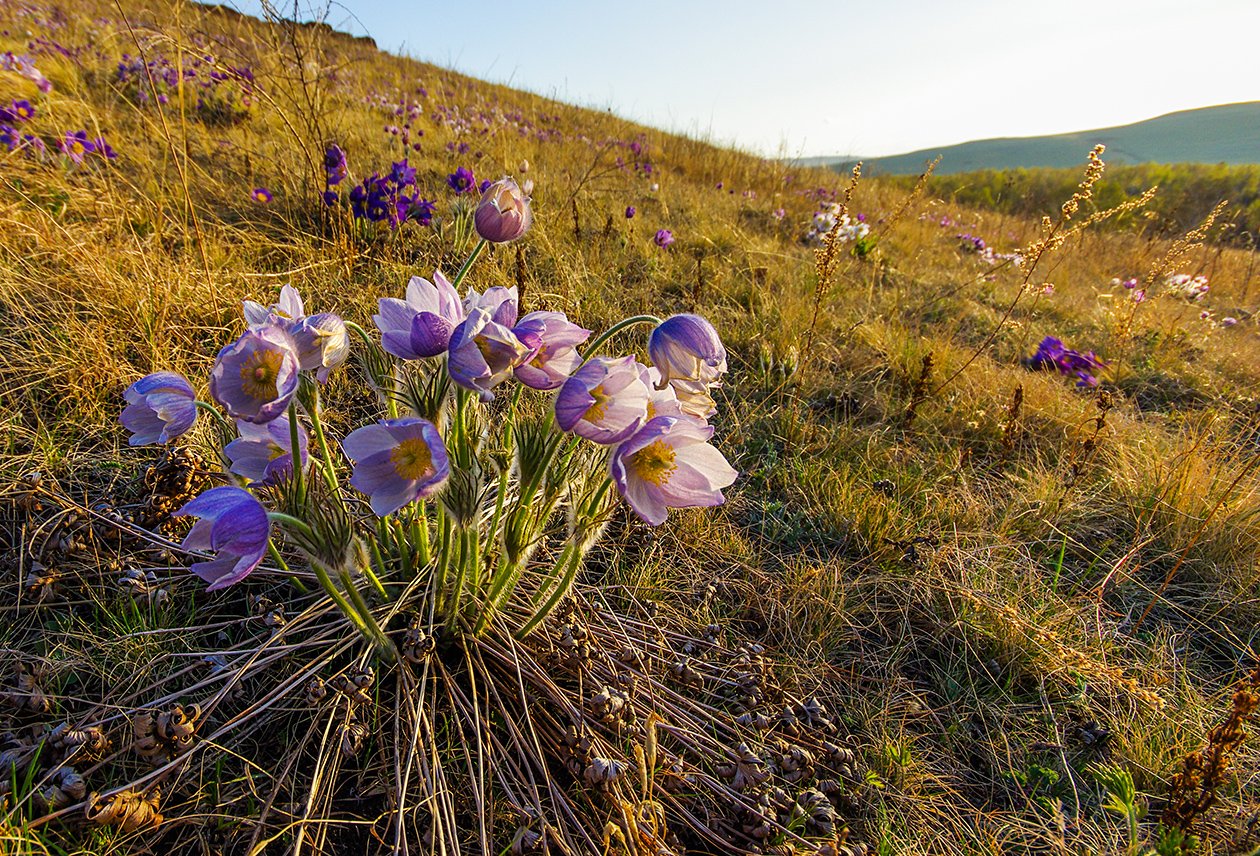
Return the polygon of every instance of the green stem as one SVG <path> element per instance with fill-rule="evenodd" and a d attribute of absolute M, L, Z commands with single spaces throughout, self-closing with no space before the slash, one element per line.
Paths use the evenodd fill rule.
<path fill-rule="evenodd" d="M 273 542 L 269 537 L 267 547 L 270 558 L 278 565 L 281 571 L 287 575 L 290 581 L 301 594 L 305 594 L 309 591 L 304 584 L 294 575 L 281 555 Z"/>
<path fill-rule="evenodd" d="M 416 551 L 418 569 L 428 566 L 431 557 L 430 550 L 426 504 L 422 499 L 416 503 L 411 524 L 411 530 L 413 546 Z"/>
<path fill-rule="evenodd" d="M 325 472 L 326 480 L 334 496 L 340 496 L 340 486 L 336 474 L 336 467 L 333 461 L 319 414 L 321 407 L 319 387 L 317 382 L 314 387 L 313 400 L 310 414 L 312 426 L 323 461 L 326 467 Z"/>
<path fill-rule="evenodd" d="M 315 534 L 312 528 L 302 520 L 282 512 L 271 511 L 266 513 L 271 523 L 277 523 L 294 529 L 309 539 L 314 540 Z"/>
<path fill-rule="evenodd" d="M 337 588 L 320 562 L 313 561 L 311 565 L 321 586 L 334 602 L 349 621 L 362 633 L 369 638 L 373 638 L 371 632 L 364 623 L 354 608 Z"/>
<path fill-rule="evenodd" d="M 561 559 L 556 562 L 555 574 L 562 574 L 559 582 L 555 585 L 546 601 L 538 608 L 534 615 L 516 634 L 516 638 L 523 639 L 546 619 L 569 591 L 576 576 L 577 571 L 581 564 L 582 554 L 573 543 L 569 542 L 562 553 Z M 567 566 L 562 569 L 561 563 L 567 561 Z"/>
<path fill-rule="evenodd" d="M 353 582 L 348 571 L 343 569 L 339 571 L 339 576 L 343 586 L 349 595 L 367 630 L 367 635 L 386 653 L 390 653 L 394 650 L 394 646 L 377 623 L 361 593 Z"/>
<path fill-rule="evenodd" d="M 236 433 L 236 429 L 217 408 L 212 404 L 204 401 L 196 400 L 194 403 L 197 409 L 201 410 L 209 414 L 216 420 L 218 424 L 229 437 Z"/>
<path fill-rule="evenodd" d="M 297 397 L 295 396 L 289 403 L 288 412 L 291 445 L 290 449 L 293 463 L 292 470 L 295 489 L 300 507 L 305 507 L 306 493 L 304 469 L 300 460 L 299 429 Z"/>
<path fill-rule="evenodd" d="M 488 242 L 484 238 L 479 241 L 461 267 L 451 282 L 453 288 L 457 290 L 466 275 L 487 244 Z"/>
<path fill-rule="evenodd" d="M 585 349 L 586 355 L 584 362 L 589 360 L 607 340 L 619 332 L 637 324 L 651 324 L 656 327 L 662 323 L 662 319 L 652 315 L 640 315 L 625 319 L 615 324 L 590 343 Z"/>

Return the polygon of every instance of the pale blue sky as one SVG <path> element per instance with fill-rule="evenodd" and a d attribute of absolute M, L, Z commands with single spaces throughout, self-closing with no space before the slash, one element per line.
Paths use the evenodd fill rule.
<path fill-rule="evenodd" d="M 606 109 L 650 125 L 704 137 L 768 155 L 885 155 L 986 137 L 1037 135 L 1124 124 L 1171 111 L 1260 98 L 1260 0 L 972 0 L 966 3 L 913 0 L 774 0 L 768 3 L 739 0 L 639 0 L 618 4 L 586 0 L 480 0 L 342 0 L 328 9 L 327 20 L 339 29 L 373 36 L 381 48 L 584 106 Z M 261 0 L 235 0 L 241 11 L 257 13 Z"/>

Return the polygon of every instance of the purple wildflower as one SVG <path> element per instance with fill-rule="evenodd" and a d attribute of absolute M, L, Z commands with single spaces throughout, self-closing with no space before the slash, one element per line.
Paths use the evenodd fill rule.
<path fill-rule="evenodd" d="M 394 298 L 382 298 L 378 300 L 378 314 L 373 316 L 373 321 L 381 332 L 383 350 L 401 359 L 415 359 L 436 356 L 447 350 L 453 330 L 465 317 L 464 307 L 457 293 L 444 275 L 437 270 L 433 282 L 414 276 L 408 283 L 405 300 Z"/>
<path fill-rule="evenodd" d="M 670 229 L 661 229 L 654 235 L 654 242 L 659 248 L 666 249 L 676 241 Z"/>
<path fill-rule="evenodd" d="M 626 207 L 625 212 L 625 219 L 633 219 L 636 213 L 636 208 L 632 205 Z"/>
<path fill-rule="evenodd" d="M 336 144 L 332 144 L 326 150 L 324 157 L 324 165 L 326 172 L 326 178 L 328 186 L 336 186 L 348 176 L 348 162 L 344 150 Z"/>
<path fill-rule="evenodd" d="M 560 387 L 583 361 L 575 347 L 587 340 L 592 332 L 569 321 L 562 312 L 536 311 L 521 317 L 512 332 L 533 352 L 528 361 L 516 367 L 515 376 L 523 385 L 540 390 L 548 390 Z"/>
<path fill-rule="evenodd" d="M 283 415 L 263 425 L 257 425 L 238 419 L 236 425 L 240 436 L 225 446 L 223 450 L 230 463 L 230 472 L 250 480 L 252 486 L 269 486 L 277 484 L 282 478 L 292 472 L 293 458 L 290 420 Z M 298 447 L 301 466 L 305 471 L 308 459 L 308 436 L 304 427 L 298 423 Z"/>
<path fill-rule="evenodd" d="M 329 372 L 344 363 L 349 354 L 350 346 L 345 322 L 337 314 L 325 312 L 307 316 L 291 324 L 289 328 L 298 352 L 300 369 L 306 371 L 314 371 L 319 382 L 326 382 Z"/>
<path fill-rule="evenodd" d="M 680 314 L 668 318 L 654 329 L 649 339 L 648 351 L 653 363 L 661 375 L 661 384 L 668 384 L 673 387 L 685 413 L 703 419 L 711 417 L 717 410 L 709 390 L 720 385 L 720 378 L 728 369 L 725 349 L 715 329 L 706 319 L 694 314 Z"/>
<path fill-rule="evenodd" d="M 265 187 L 254 187 L 251 193 L 251 198 L 256 202 L 262 204 L 266 204 L 272 201 L 273 196 L 270 190 Z"/>
<path fill-rule="evenodd" d="M 448 185 L 455 193 L 460 195 L 472 189 L 475 185 L 475 179 L 472 171 L 465 167 L 460 166 L 454 173 L 448 175 L 447 180 Z"/>
<path fill-rule="evenodd" d="M 86 131 L 81 130 L 76 132 L 67 132 L 60 141 L 60 150 L 76 164 L 82 164 L 85 156 L 93 152 L 94 148 L 92 143 L 88 138 Z"/>
<path fill-rule="evenodd" d="M 480 237 L 492 243 L 507 243 L 520 238 L 530 227 L 532 220 L 529 198 L 511 177 L 507 177 L 484 187 L 482 197 L 476 209 L 474 218 L 475 228 Z"/>
<path fill-rule="evenodd" d="M 281 287 L 278 303 L 265 307 L 253 300 L 243 300 L 243 316 L 250 327 L 278 323 L 286 329 L 290 327 L 290 322 L 297 322 L 305 317 L 303 301 L 298 290 L 289 283 Z"/>
<path fill-rule="evenodd" d="M 592 358 L 562 385 L 555 401 L 556 425 L 565 431 L 571 432 L 597 443 L 608 445 L 619 443 L 634 433 L 646 419 L 649 397 L 649 391 L 642 375 L 642 367 L 633 356 L 618 358 Z"/>
<path fill-rule="evenodd" d="M 496 322 L 494 309 L 476 308 L 453 331 L 450 339 L 447 361 L 449 375 L 456 384 L 477 393 L 482 401 L 493 400 L 492 389 L 507 378 L 513 370 L 531 356 L 530 349 L 520 341 L 506 324 L 515 322 L 515 309 L 511 312 L 512 322 Z"/>
<path fill-rule="evenodd" d="M 257 424 L 269 422 L 283 413 L 298 386 L 300 365 L 296 344 L 287 330 L 276 323 L 249 328 L 237 341 L 223 348 L 219 353 L 210 376 L 210 393 L 233 417 Z"/>
<path fill-rule="evenodd" d="M 128 403 L 119 420 L 132 434 L 128 445 L 136 446 L 167 443 L 189 431 L 195 423 L 197 415 L 195 392 L 185 377 L 175 372 L 161 371 L 147 375 L 129 386 L 123 395 Z"/>
<path fill-rule="evenodd" d="M 688 419 L 669 416 L 660 416 L 651 420 L 615 450 L 610 462 L 611 473 L 620 493 L 638 516 L 652 525 L 659 525 L 666 520 L 669 508 L 709 507 L 722 504 L 725 499 L 721 491 L 734 482 L 738 474 L 715 447 L 709 444 L 714 428 Z"/>
<path fill-rule="evenodd" d="M 231 485 L 209 489 L 174 513 L 176 517 L 190 516 L 199 518 L 181 544 L 186 550 L 213 550 L 218 552 L 214 560 L 192 564 L 191 571 L 210 583 L 206 591 L 219 590 L 242 580 L 260 564 L 267 551 L 270 523 L 266 511 L 256 498 L 246 490 Z"/>
<path fill-rule="evenodd" d="M 357 429 L 343 440 L 343 450 L 355 464 L 350 483 L 358 490 L 368 496 L 373 512 L 382 517 L 397 511 L 405 505 L 436 493 L 448 478 L 450 470 L 448 455 L 440 434 L 430 421 L 414 417 L 383 421 Z"/>

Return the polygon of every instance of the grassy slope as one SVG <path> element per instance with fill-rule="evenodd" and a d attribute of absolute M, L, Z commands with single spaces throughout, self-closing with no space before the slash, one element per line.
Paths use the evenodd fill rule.
<path fill-rule="evenodd" d="M 377 295 L 400 293 L 408 276 L 459 262 L 434 233 L 414 229 L 364 245 L 328 236 L 318 222 L 316 157 L 329 139 L 346 146 L 357 175 L 389 165 L 388 115 L 362 103 L 363 93 L 428 88 L 426 104 L 515 111 L 563 131 L 563 140 L 542 142 L 500 118 L 473 122 L 468 156 L 448 155 L 453 129 L 425 119 L 419 181 L 446 207 L 443 176 L 465 161 L 492 178 L 529 159 L 537 223 L 523 246 L 528 305 L 560 309 L 596 330 L 631 312 L 696 309 L 715 321 L 733 354 L 717 434 L 743 476 L 721 511 L 677 515 L 651 538 L 634 524 L 620 527 L 587 583 L 625 585 L 673 611 L 715 621 L 768 645 L 785 674 L 841 712 L 875 775 L 849 822 L 879 853 L 1121 852 L 1124 825 L 1107 811 L 1090 766 L 1106 760 L 1126 766 L 1156 808 L 1169 776 L 1227 709 L 1231 683 L 1253 662 L 1260 500 L 1252 469 L 1259 360 L 1247 257 L 1196 250 L 1181 269 L 1211 273 L 1210 309 L 1245 319 L 1232 329 L 1200 322 L 1199 307 L 1163 298 L 1142 306 L 1130 335 L 1118 333 L 1108 280 L 1151 270 L 1168 247 L 1134 234 L 1076 237 L 1044 260 L 1008 322 L 998 325 L 1023 278 L 960 253 L 952 236 L 964 228 L 1006 249 L 1034 238 L 1033 223 L 919 201 L 895 225 L 876 225 L 877 252 L 864 260 L 844 255 L 821 307 L 814 344 L 803 351 L 817 296 L 813 259 L 793 238 L 814 211 L 802 188 L 835 185 L 834 174 L 801 172 L 393 58 L 313 29 L 297 37 L 189 8 L 126 6 L 134 24 L 164 21 L 167 52 L 203 27 L 252 57 L 265 96 L 250 122 L 219 129 L 135 109 L 109 91 L 107 69 L 134 46 L 111 6 L 93 24 L 79 4 L 53 38 L 66 44 L 96 41 L 80 62 L 40 58 L 57 89 L 41 106 L 40 131 L 99 126 L 122 155 L 112 169 L 89 174 L 9 157 L 0 162 L 0 426 L 0 471 L 6 484 L 34 466 L 70 489 L 140 472 L 156 453 L 127 450 L 115 421 L 123 387 L 142 373 L 167 366 L 203 378 L 216 348 L 237 329 L 241 298 L 265 299 L 291 281 L 313 302 L 367 323 Z M 11 604 L 0 646 L 41 651 L 65 669 L 90 669 L 108 642 L 108 669 L 140 675 L 153 650 L 132 634 L 174 618 L 159 611 L 103 638 L 90 619 L 55 641 L 31 635 L 31 614 L 55 627 L 61 605 Z M 1106 356 L 1113 407 L 1095 435 L 1096 400 L 1055 375 L 1028 372 L 1018 361 L 1047 333 Z M 1257 807 L 1255 748 L 1245 747 L 1205 833 L 1208 853 L 1233 853 Z M 642 133 L 658 172 L 651 180 L 616 169 L 617 150 L 593 141 Z M 902 194 L 862 183 L 852 205 L 875 221 L 901 206 Z M 49 825 L 43 840 L 117 852 L 127 839 Z M 101 575 L 85 615 L 123 614 L 129 601 Z M 478 286 L 515 281 L 516 256 L 496 252 L 477 269 Z M 936 365 L 928 389 L 962 371 L 904 418 L 925 353 Z M 1185 558 L 1140 630 L 1133 625 L 1167 571 Z M 4 590 L 18 590 L 25 559 L 11 550 Z M 680 241 L 666 254 L 648 240 L 657 228 L 671 228 Z M 176 578 L 174 600 L 186 612 L 199 586 Z M 256 183 L 276 192 L 269 207 L 248 201 Z M 1012 392 L 1022 385 L 1023 409 L 1005 430 Z M 43 25 L 16 9 L 12 34 Z M 309 87 L 295 84 L 295 44 Z M 26 537 L 13 511 L 8 537 Z M 335 67 L 338 83 L 311 75 Z M 942 230 L 943 213 L 962 223 Z"/>
<path fill-rule="evenodd" d="M 1074 166 L 1080 161 L 1081 153 L 1099 142 L 1107 146 L 1108 160 L 1118 163 L 1198 163 L 1253 164 L 1260 161 L 1260 101 L 1179 111 L 1128 125 L 1037 137 L 988 139 L 865 160 L 872 174 L 920 174 L 926 161 L 942 156 L 937 171 L 942 174 L 963 173 L 984 169 L 1059 168 Z M 852 164 L 832 157 L 829 162 L 844 173 Z"/>

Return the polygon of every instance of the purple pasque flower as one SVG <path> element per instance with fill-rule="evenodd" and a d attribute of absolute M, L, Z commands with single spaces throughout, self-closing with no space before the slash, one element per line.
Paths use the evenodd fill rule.
<path fill-rule="evenodd" d="M 339 195 L 337 191 L 329 189 L 324 191 L 321 195 L 324 204 L 329 207 L 334 206 L 339 202 Z"/>
<path fill-rule="evenodd" d="M 510 376 L 514 369 L 530 357 L 531 351 L 506 324 L 497 322 L 491 309 L 476 308 L 452 331 L 447 356 L 448 373 L 455 384 L 477 393 L 482 401 L 493 400 L 492 389 Z"/>
<path fill-rule="evenodd" d="M 511 177 L 506 177 L 485 188 L 481 199 L 475 211 L 474 220 L 475 229 L 480 237 L 492 243 L 505 243 L 513 241 L 524 235 L 532 223 L 532 215 L 529 198 Z"/>
<path fill-rule="evenodd" d="M 266 423 L 282 414 L 298 387 L 300 363 L 297 347 L 291 334 L 277 322 L 249 328 L 239 339 L 223 348 L 219 353 L 210 376 L 210 394 L 235 418 L 257 424 Z"/>
<path fill-rule="evenodd" d="M 519 297 L 517 287 L 493 286 L 483 294 L 471 289 L 464 300 L 464 309 L 469 314 L 476 309 L 485 309 L 491 313 L 491 320 L 506 327 L 516 326 L 518 315 Z"/>
<path fill-rule="evenodd" d="M 433 495 L 442 487 L 451 472 L 447 452 L 438 430 L 431 422 L 417 417 L 386 420 L 357 429 L 345 438 L 342 445 L 347 455 L 355 464 L 350 483 L 358 490 L 368 496 L 373 512 L 381 518 L 414 501 Z"/>
<path fill-rule="evenodd" d="M 28 121 L 34 117 L 36 111 L 30 101 L 25 99 L 13 100 L 8 111 L 12 116 L 14 121 L 23 122 Z"/>
<path fill-rule="evenodd" d="M 378 300 L 378 312 L 372 319 L 382 334 L 382 347 L 389 353 L 402 359 L 416 359 L 438 355 L 447 350 L 453 329 L 465 318 L 464 306 L 453 286 L 440 271 L 435 271 L 433 283 L 420 277 L 411 277 L 406 290 L 406 299 L 382 298 Z"/>
<path fill-rule="evenodd" d="M 616 444 L 631 436 L 646 419 L 650 394 L 640 365 L 633 356 L 618 358 L 595 357 L 589 360 L 562 385 L 555 401 L 556 424 L 563 430 L 604 445 Z"/>
<path fill-rule="evenodd" d="M 409 166 L 406 157 L 405 159 L 391 164 L 390 180 L 399 188 L 410 186 L 415 183 L 416 169 Z"/>
<path fill-rule="evenodd" d="M 1066 347 L 1062 341 L 1052 336 L 1047 336 L 1039 343 L 1037 351 L 1027 362 L 1032 368 L 1057 370 L 1060 374 L 1077 378 L 1077 387 L 1086 388 L 1098 386 L 1097 372 L 1106 367 L 1107 363 L 1099 358 L 1094 352 L 1083 353 Z"/>
<path fill-rule="evenodd" d="M 727 371 L 726 351 L 715 329 L 706 319 L 694 314 L 680 314 L 668 318 L 654 329 L 649 339 L 648 351 L 653 363 L 660 373 L 661 379 L 658 385 L 671 384 L 685 413 L 705 420 L 717 411 L 709 390 L 720 384 L 721 375 Z"/>
<path fill-rule="evenodd" d="M 76 164 L 82 164 L 85 156 L 95 151 L 93 144 L 89 139 L 86 131 L 82 130 L 76 132 L 67 132 L 59 142 L 62 153 L 68 157 Z"/>
<path fill-rule="evenodd" d="M 466 192 L 474 188 L 476 184 L 472 171 L 465 167 L 461 166 L 453 173 L 447 176 L 447 181 L 448 185 L 457 195 L 461 195 Z"/>
<path fill-rule="evenodd" d="M 523 385 L 540 390 L 550 390 L 560 387 L 581 364 L 582 359 L 575 347 L 586 341 L 592 332 L 570 322 L 563 313 L 550 311 L 535 311 L 527 314 L 518 321 L 512 331 L 522 343 L 533 352 L 529 360 L 515 367 L 515 376 Z"/>
<path fill-rule="evenodd" d="M 346 154 L 340 146 L 333 144 L 326 149 L 324 156 L 324 165 L 326 172 L 327 185 L 336 186 L 348 176 L 348 163 Z"/>
<path fill-rule="evenodd" d="M 197 413 L 195 393 L 187 379 L 175 372 L 161 371 L 147 375 L 130 385 L 123 394 L 128 404 L 121 414 L 120 421 L 132 434 L 128 441 L 131 446 L 164 444 L 188 432 L 195 424 Z"/>
<path fill-rule="evenodd" d="M 631 219 L 635 216 L 636 212 L 636 208 L 632 205 L 626 207 L 625 212 L 625 219 Z"/>
<path fill-rule="evenodd" d="M 219 590 L 242 580 L 260 564 L 267 551 L 270 523 L 266 510 L 249 491 L 233 486 L 219 486 L 206 491 L 174 513 L 176 517 L 190 516 L 199 518 L 181 544 L 185 550 L 217 550 L 214 560 L 193 564 L 191 570 L 210 584 L 206 591 Z"/>
<path fill-rule="evenodd" d="M 687 416 L 682 409 L 681 403 L 674 389 L 670 384 L 662 383 L 660 371 L 654 367 L 642 366 L 641 371 L 641 376 L 649 391 L 649 399 L 645 421 L 649 421 L 659 416 L 669 416 L 682 417 Z"/>
<path fill-rule="evenodd" d="M 314 371 L 319 382 L 326 382 L 329 372 L 344 363 L 351 351 L 346 324 L 340 316 L 326 312 L 304 317 L 290 324 L 289 328 L 298 352 L 300 368 L 305 371 Z"/>
<path fill-rule="evenodd" d="M 269 486 L 275 484 L 292 471 L 291 430 L 289 417 L 282 415 L 263 425 L 257 425 L 238 419 L 236 425 L 240 436 L 226 445 L 223 450 L 230 463 L 229 471 L 250 480 L 252 486 Z M 308 459 L 308 437 L 305 427 L 298 423 L 298 445 L 300 465 L 305 471 Z"/>
<path fill-rule="evenodd" d="M 280 323 L 287 328 L 289 322 L 296 322 L 305 317 L 303 301 L 298 290 L 289 283 L 281 288 L 278 302 L 265 307 L 255 301 L 249 300 L 243 301 L 243 314 L 248 325 L 252 327 L 276 323 Z"/>
<path fill-rule="evenodd" d="M 654 242 L 660 249 L 666 249 L 674 243 L 675 239 L 670 229 L 660 229 L 654 236 Z"/>
<path fill-rule="evenodd" d="M 721 490 L 734 482 L 738 475 L 718 450 L 708 442 L 714 432 L 712 427 L 687 418 L 659 416 L 651 420 L 615 450 L 610 461 L 611 474 L 620 493 L 638 516 L 654 526 L 665 522 L 669 508 L 709 507 L 722 504 L 725 500 Z"/>

